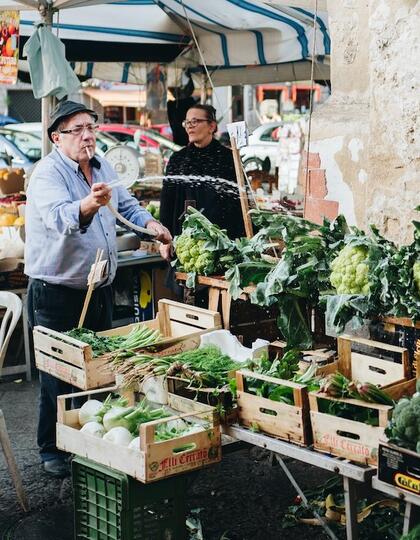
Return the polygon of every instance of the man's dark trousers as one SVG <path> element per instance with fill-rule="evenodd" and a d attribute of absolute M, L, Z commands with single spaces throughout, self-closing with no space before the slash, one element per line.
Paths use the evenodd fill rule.
<path fill-rule="evenodd" d="M 31 328 L 37 325 L 41 325 L 54 330 L 63 332 L 77 327 L 87 290 L 79 290 L 59 285 L 54 285 L 38 279 L 30 279 L 28 289 L 28 317 Z M 37 439 L 42 461 L 48 461 L 60 457 L 64 457 L 67 455 L 56 448 L 57 396 L 81 390 L 44 372 L 40 372 L 41 392 Z M 95 289 L 92 295 L 83 327 L 96 331 L 111 329 L 113 300 L 111 285 Z"/>

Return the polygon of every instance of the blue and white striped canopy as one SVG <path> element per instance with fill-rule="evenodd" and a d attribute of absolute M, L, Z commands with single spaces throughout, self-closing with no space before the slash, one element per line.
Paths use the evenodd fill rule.
<path fill-rule="evenodd" d="M 307 10 L 291 7 L 275 7 L 261 0 L 188 0 L 157 0 L 158 5 L 182 27 L 187 33 L 192 27 L 207 65 L 227 68 L 241 66 L 259 66 L 304 60 L 308 59 L 313 53 L 317 56 L 330 55 L 330 40 L 327 29 L 326 13 L 318 14 L 315 27 L 315 48 L 312 52 L 314 37 L 314 14 Z"/>
<path fill-rule="evenodd" d="M 66 45 L 66 56 L 69 61 L 110 62 L 170 62 L 181 52 L 190 39 L 152 0 L 134 0 L 115 3 L 63 9 L 54 14 L 53 30 Z M 21 33 L 23 45 L 32 33 L 34 22 L 40 19 L 36 11 L 21 11 Z"/>
<path fill-rule="evenodd" d="M 108 2 L 101 0 L 54 0 L 53 4 L 61 10 L 55 14 L 53 27 L 66 46 L 66 57 L 76 63 L 78 75 L 99 77 L 98 73 L 107 73 L 110 80 L 139 83 L 139 73 L 146 72 L 140 68 L 143 62 L 173 63 L 176 67 L 195 66 L 201 70 L 203 62 L 210 69 L 214 85 L 308 79 L 310 75 L 310 59 L 314 53 L 316 60 L 315 78 L 329 78 L 329 67 L 326 59 L 331 52 L 326 12 L 318 13 L 314 25 L 314 13 L 307 9 L 284 6 L 280 0 L 265 0 L 131 0 Z M 40 19 L 36 11 L 21 11 L 22 46 L 31 34 L 33 22 Z M 0 9 L 10 9 L 13 4 L 35 8 L 39 0 L 0 0 Z M 195 45 L 197 41 L 200 51 L 198 55 Z"/>

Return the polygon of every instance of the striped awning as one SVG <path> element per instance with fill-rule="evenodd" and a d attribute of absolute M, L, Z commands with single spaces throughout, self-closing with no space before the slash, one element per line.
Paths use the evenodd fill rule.
<path fill-rule="evenodd" d="M 186 34 L 194 32 L 206 64 L 223 68 L 232 68 L 242 66 L 262 66 L 307 60 L 314 53 L 319 58 L 330 54 L 330 39 L 328 34 L 326 13 L 318 13 L 314 24 L 314 13 L 303 8 L 272 5 L 261 0 L 188 0 L 156 0 L 159 6 L 183 28 Z"/>
<path fill-rule="evenodd" d="M 171 20 L 153 0 L 131 0 L 125 2 L 96 5 L 86 5 L 81 7 L 62 9 L 54 14 L 53 30 L 66 45 L 66 56 L 69 61 L 76 62 L 170 62 L 180 54 L 190 39 L 173 20 Z M 33 31 L 33 26 L 40 18 L 36 10 L 23 10 L 21 14 L 21 24 L 20 31 L 21 37 L 20 52 Z"/>
<path fill-rule="evenodd" d="M 104 3 L 99 0 L 54 0 L 54 6 L 63 8 L 54 15 L 53 29 L 66 46 L 66 55 L 78 75 L 124 82 L 144 83 L 144 62 L 172 64 L 177 72 L 182 67 L 191 67 L 196 71 L 203 70 L 203 62 L 208 67 L 215 85 L 301 80 L 310 78 L 312 53 L 315 53 L 315 79 L 328 79 L 330 46 L 326 12 L 318 12 L 314 26 L 314 13 L 308 8 L 284 6 L 279 0 L 127 0 L 120 2 Z M 21 11 L 21 47 L 31 34 L 34 21 L 40 20 L 37 11 Z M 38 0 L 26 0 L 16 1 L 0 0 L 0 9 L 16 4 L 36 7 Z"/>

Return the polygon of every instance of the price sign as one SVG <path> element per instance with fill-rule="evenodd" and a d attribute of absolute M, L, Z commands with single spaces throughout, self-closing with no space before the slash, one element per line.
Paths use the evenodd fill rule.
<path fill-rule="evenodd" d="M 227 129 L 230 136 L 235 139 L 237 149 L 248 145 L 248 131 L 247 126 L 245 121 L 241 121 L 227 124 Z"/>
<path fill-rule="evenodd" d="M 107 260 L 103 260 L 93 264 L 91 268 L 90 272 L 88 276 L 88 285 L 92 285 L 101 281 L 106 277 L 107 273 Z"/>

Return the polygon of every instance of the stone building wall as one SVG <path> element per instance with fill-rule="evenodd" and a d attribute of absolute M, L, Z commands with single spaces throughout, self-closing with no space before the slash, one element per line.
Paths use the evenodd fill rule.
<path fill-rule="evenodd" d="M 331 70 L 332 94 L 328 101 L 313 114 L 310 153 L 319 155 L 320 169 L 325 170 L 326 187 L 324 200 L 336 202 L 337 212 L 345 214 L 349 222 L 365 229 L 369 223 L 375 223 L 386 236 L 401 244 L 410 241 L 412 233 L 410 222 L 415 216 L 414 207 L 420 203 L 420 147 L 419 127 L 420 95 L 420 49 L 418 36 L 420 25 L 420 2 L 411 0 L 328 0 L 332 45 Z M 307 216 L 314 218 L 313 201 L 309 200 Z M 318 221 L 324 207 L 321 203 Z"/>

